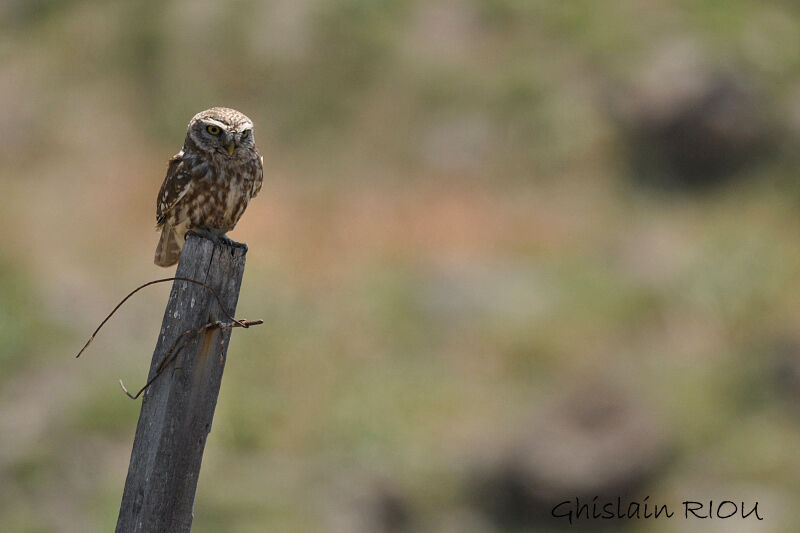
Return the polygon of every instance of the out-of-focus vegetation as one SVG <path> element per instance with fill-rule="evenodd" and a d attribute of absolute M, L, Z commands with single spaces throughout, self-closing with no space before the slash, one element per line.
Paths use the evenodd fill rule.
<path fill-rule="evenodd" d="M 265 319 L 266 326 L 234 333 L 221 395 L 200 478 L 194 516 L 197 532 L 326 531 L 503 532 L 556 530 L 567 526 L 548 517 L 551 506 L 566 499 L 619 496 L 679 506 L 684 499 L 756 501 L 766 520 L 715 520 L 718 531 L 793 531 L 799 521 L 800 435 L 800 211 L 797 156 L 800 125 L 800 11 L 795 2 L 738 0 L 724 2 L 455 0 L 412 1 L 278 0 L 273 2 L 12 0 L 0 4 L 0 359 L 0 519 L 3 531 L 109 531 L 115 523 L 139 407 L 117 390 L 118 377 L 135 389 L 145 377 L 169 288 L 155 287 L 126 306 L 78 362 L 71 358 L 100 319 L 129 289 L 167 272 L 152 265 L 155 194 L 192 114 L 216 104 L 238 108 L 254 119 L 266 167 L 265 185 L 231 236 L 251 246 L 237 316 Z M 602 522 L 613 531 L 708 531 L 708 520 Z"/>

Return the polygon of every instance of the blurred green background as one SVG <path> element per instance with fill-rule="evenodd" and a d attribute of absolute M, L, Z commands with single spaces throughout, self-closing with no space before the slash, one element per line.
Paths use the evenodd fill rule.
<path fill-rule="evenodd" d="M 265 326 L 234 332 L 221 393 L 198 484 L 194 532 L 487 532 L 558 531 L 569 526 L 548 513 L 560 501 L 626 498 L 671 506 L 675 519 L 583 521 L 583 527 L 613 531 L 796 531 L 800 493 L 800 173 L 800 7 L 795 1 L 385 0 L 170 1 L 6 0 L 0 5 L 0 518 L 3 532 L 101 532 L 114 528 L 140 404 L 123 396 L 116 379 L 136 390 L 145 379 L 169 287 L 150 287 L 125 306 L 80 360 L 72 359 L 91 331 L 120 298 L 139 284 L 173 272 L 153 266 L 155 198 L 169 159 L 181 147 L 187 122 L 198 111 L 216 105 L 235 107 L 253 118 L 265 166 L 264 188 L 231 236 L 251 246 L 237 316 L 265 319 Z M 683 520 L 682 500 L 756 502 L 764 519 Z"/>

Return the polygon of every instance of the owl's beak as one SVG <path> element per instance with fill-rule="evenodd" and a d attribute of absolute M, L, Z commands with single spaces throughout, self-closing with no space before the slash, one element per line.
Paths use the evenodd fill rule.
<path fill-rule="evenodd" d="M 236 139 L 234 135 L 230 132 L 226 132 L 223 139 L 224 146 L 229 156 L 233 155 L 233 153 L 237 145 Z"/>

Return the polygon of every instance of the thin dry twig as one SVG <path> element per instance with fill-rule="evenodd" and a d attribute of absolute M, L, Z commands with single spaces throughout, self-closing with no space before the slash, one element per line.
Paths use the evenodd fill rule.
<path fill-rule="evenodd" d="M 231 321 L 227 323 L 220 321 L 210 322 L 197 328 L 185 331 L 177 337 L 158 366 L 155 374 L 135 395 L 131 395 L 120 378 L 119 382 L 123 390 L 128 397 L 135 400 L 152 384 L 177 357 L 182 350 L 193 340 L 193 335 L 197 335 L 213 329 L 225 330 L 237 327 L 248 328 L 253 325 L 263 324 L 263 320 L 256 320 L 236 319 L 225 309 L 219 297 L 211 287 L 202 282 L 182 277 L 171 277 L 148 282 L 136 288 L 121 300 L 99 325 L 76 356 L 77 359 L 86 349 L 100 330 L 114 314 L 133 294 L 146 287 L 154 284 L 171 281 L 183 281 L 201 286 L 208 290 L 215 298 L 222 312 Z M 224 350 L 224 341 L 220 342 L 220 365 L 224 364 L 223 354 Z M 184 338 L 182 345 L 177 344 Z"/>
<path fill-rule="evenodd" d="M 171 277 L 148 282 L 138 287 L 132 291 L 124 298 L 117 305 L 100 324 L 87 341 L 83 347 L 76 356 L 77 359 L 86 349 L 100 330 L 119 308 L 134 294 L 145 287 L 159 283 L 170 281 L 183 281 L 199 285 L 210 291 L 217 301 L 224 315 L 233 322 L 238 324 L 238 327 L 248 328 L 250 324 L 236 319 L 225 309 L 219 297 L 214 290 L 203 282 L 181 277 Z"/>
<path fill-rule="evenodd" d="M 152 385 L 155 380 L 162 375 L 166 368 L 176 360 L 179 354 L 193 339 L 193 335 L 199 335 L 210 330 L 216 329 L 223 330 L 238 327 L 248 328 L 249 326 L 263 324 L 263 320 L 259 319 L 255 320 L 240 319 L 227 323 L 220 321 L 211 322 L 197 328 L 185 331 L 179 336 L 175 340 L 159 365 L 154 376 L 148 380 L 146 384 L 134 395 L 131 395 L 120 378 L 119 382 L 121 387 L 127 396 L 133 400 L 138 399 L 143 392 Z M 220 364 L 223 364 L 222 351 L 220 354 Z M 178 342 L 182 339 L 184 339 L 183 343 L 178 347 Z"/>

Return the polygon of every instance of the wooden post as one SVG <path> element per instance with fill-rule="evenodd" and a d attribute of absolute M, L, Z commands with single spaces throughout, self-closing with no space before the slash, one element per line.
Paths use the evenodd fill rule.
<path fill-rule="evenodd" d="M 214 329 L 199 335 L 183 349 L 178 357 L 147 390 L 144 394 L 116 529 L 117 533 L 158 533 L 189 532 L 191 528 L 193 503 L 206 439 L 210 430 L 219 391 L 231 329 L 223 330 Z M 205 283 L 216 292 L 228 313 L 234 315 L 244 270 L 246 249 L 217 244 L 193 234 L 188 234 L 175 276 L 188 278 Z M 150 368 L 150 379 L 172 344 L 181 333 L 214 321 L 227 319 L 213 295 L 203 286 L 174 280 Z"/>

